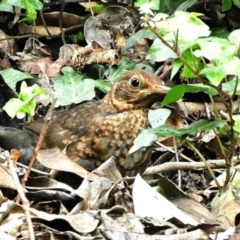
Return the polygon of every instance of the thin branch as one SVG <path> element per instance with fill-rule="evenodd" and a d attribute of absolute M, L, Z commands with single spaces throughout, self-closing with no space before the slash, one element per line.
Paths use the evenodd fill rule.
<path fill-rule="evenodd" d="M 186 140 L 186 142 L 191 149 L 195 152 L 206 166 L 207 169 L 214 180 L 219 190 L 221 190 L 221 187 L 211 168 L 210 166 L 204 157 L 196 147 L 188 140 Z M 225 164 L 227 165 L 227 160 Z"/>
<path fill-rule="evenodd" d="M 33 225 L 31 218 L 30 209 L 30 204 L 28 200 L 25 195 L 23 186 L 21 184 L 19 178 L 17 174 L 17 169 L 16 171 L 14 160 L 10 157 L 9 156 L 8 160 L 10 171 L 16 185 L 17 190 L 18 194 L 22 201 L 22 207 L 24 211 L 26 218 L 26 222 L 28 227 L 29 237 L 30 240 L 35 240 Z"/>
<path fill-rule="evenodd" d="M 48 130 L 52 118 L 55 102 L 56 104 L 56 99 L 54 99 L 50 108 L 49 109 L 47 114 L 45 118 L 45 122 L 44 124 L 40 135 L 36 146 L 34 150 L 34 153 L 31 159 L 27 170 L 22 180 L 22 186 L 24 187 L 30 174 L 32 168 L 35 163 L 37 154 L 41 148 L 42 145 L 46 134 Z M 17 198 L 17 204 L 20 200 L 19 195 Z"/>
<path fill-rule="evenodd" d="M 187 170 L 206 169 L 206 166 L 204 162 L 167 162 L 157 166 L 148 167 L 144 173 L 142 174 L 145 176 L 156 174 L 158 174 L 162 172 L 170 171 Z M 213 169 L 222 168 L 226 167 L 226 162 L 224 159 L 221 159 L 217 160 L 207 160 L 207 164 Z M 240 163 L 240 160 L 236 159 L 235 165 Z"/>

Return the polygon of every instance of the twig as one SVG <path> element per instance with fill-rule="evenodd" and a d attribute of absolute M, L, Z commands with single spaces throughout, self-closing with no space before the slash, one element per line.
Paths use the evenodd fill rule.
<path fill-rule="evenodd" d="M 26 218 L 26 222 L 28 227 L 29 237 L 30 240 L 35 240 L 35 238 L 33 226 L 30 213 L 30 204 L 28 200 L 25 195 L 23 188 L 18 177 L 14 162 L 14 161 L 11 157 L 8 157 L 8 160 L 10 171 L 16 185 L 17 191 L 22 201 L 22 207 L 24 211 Z"/>
<path fill-rule="evenodd" d="M 208 163 L 204 157 L 196 147 L 188 140 L 185 141 L 190 148 L 195 152 L 205 165 L 210 174 L 214 180 L 219 190 L 221 190 L 221 187 L 218 181 L 213 172 L 211 167 Z M 226 163 L 225 163 L 227 166 L 227 161 L 225 160 Z"/>
<path fill-rule="evenodd" d="M 170 147 L 166 146 L 160 142 L 157 142 L 156 144 L 161 147 L 165 149 L 174 154 L 176 154 L 176 151 L 172 150 Z M 191 159 L 185 155 L 180 152 L 181 153 L 178 153 L 180 157 L 190 162 L 194 162 L 195 161 Z"/>
<path fill-rule="evenodd" d="M 176 136 L 173 136 L 173 140 L 175 153 L 176 162 L 179 162 L 179 158 L 177 146 Z M 178 171 L 178 187 L 181 189 L 182 182 L 181 181 L 182 178 L 181 177 L 182 173 L 180 169 Z"/>
<path fill-rule="evenodd" d="M 43 141 L 48 130 L 52 117 L 54 106 L 56 102 L 56 99 L 54 99 L 51 106 L 48 111 L 47 115 L 46 115 L 44 124 L 36 146 L 34 150 L 34 153 L 31 159 L 27 170 L 22 180 L 22 186 L 24 187 L 30 174 L 32 168 L 35 163 L 37 154 L 39 150 L 40 150 L 43 143 Z M 17 202 L 21 201 L 20 200 L 18 196 L 17 198 Z"/>
<path fill-rule="evenodd" d="M 206 169 L 206 165 L 202 162 L 168 162 L 160 165 L 147 168 L 145 172 L 143 174 L 144 176 L 161 173 L 162 172 L 168 171 L 187 170 L 195 170 L 199 168 Z M 226 167 L 226 162 L 224 159 L 221 159 L 217 160 L 208 160 L 207 162 L 209 166 L 213 169 Z M 240 160 L 236 159 L 235 164 L 239 163 L 240 161 Z"/>
<path fill-rule="evenodd" d="M 49 177 L 50 175 L 51 174 L 43 171 L 40 171 L 40 170 L 33 168 L 31 168 L 31 172 L 34 172 L 42 175 L 47 176 Z M 21 163 L 17 162 L 16 164 L 18 164 L 16 165 L 22 168 L 26 169 L 29 167 Z"/>

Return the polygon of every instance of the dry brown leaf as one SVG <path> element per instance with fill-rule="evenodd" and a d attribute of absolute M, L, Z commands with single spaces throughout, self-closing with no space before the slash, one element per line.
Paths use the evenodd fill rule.
<path fill-rule="evenodd" d="M 79 176 L 83 178 L 86 178 L 91 181 L 99 178 L 98 176 L 94 174 L 89 172 L 82 167 L 76 163 L 74 162 L 64 154 L 57 148 L 53 148 L 55 149 L 41 150 L 38 152 L 37 157 L 38 161 L 46 167 L 52 169 L 56 170 L 69 172 L 74 173 Z"/>
<path fill-rule="evenodd" d="M 214 216 L 216 221 L 220 224 L 222 229 L 225 230 L 226 230 L 230 227 L 235 225 L 235 218 L 238 213 L 239 215 L 240 209 L 240 205 L 236 200 L 231 189 L 231 186 L 229 186 L 229 189 L 219 197 L 215 204 L 212 208 L 212 213 Z"/>

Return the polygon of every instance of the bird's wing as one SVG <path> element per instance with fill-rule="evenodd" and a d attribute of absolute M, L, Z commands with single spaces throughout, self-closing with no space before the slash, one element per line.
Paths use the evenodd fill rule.
<path fill-rule="evenodd" d="M 64 148 L 64 147 L 77 139 L 81 138 L 81 137 L 86 135 L 91 125 L 92 119 L 97 116 L 104 114 L 98 102 L 91 102 L 80 105 L 68 110 L 59 111 L 55 113 L 53 119 L 50 124 L 47 134 L 46 133 L 44 148 L 51 148 L 57 146 L 60 148 Z M 43 120 L 39 119 L 29 124 L 26 128 L 38 134 L 39 134 L 43 125 Z"/>

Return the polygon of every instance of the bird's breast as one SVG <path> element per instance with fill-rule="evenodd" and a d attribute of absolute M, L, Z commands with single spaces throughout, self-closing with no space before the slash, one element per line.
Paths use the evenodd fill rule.
<path fill-rule="evenodd" d="M 147 115 L 148 110 L 134 110 L 125 112 L 118 113 L 103 117 L 97 117 L 93 119 L 89 132 L 86 137 L 82 137 L 74 146 L 71 146 L 71 151 L 78 152 L 78 156 L 83 159 L 93 159 L 98 161 L 99 165 L 106 160 L 112 156 L 116 156 L 116 161 L 120 168 L 125 169 L 132 169 L 137 167 L 143 164 L 149 158 L 150 150 L 144 148 L 131 155 L 128 155 L 128 151 L 132 146 L 135 139 L 139 133 L 141 128 L 145 128 L 149 126 Z"/>

